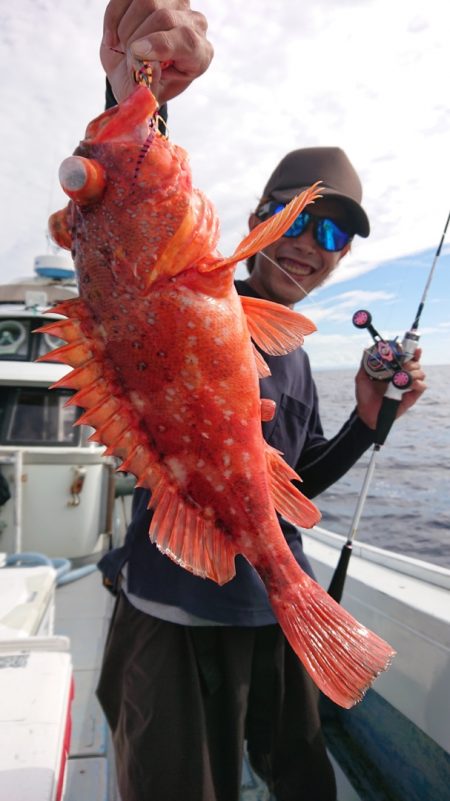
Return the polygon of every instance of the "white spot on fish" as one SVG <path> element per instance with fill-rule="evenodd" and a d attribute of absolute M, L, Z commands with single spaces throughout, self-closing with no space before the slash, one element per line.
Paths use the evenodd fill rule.
<path fill-rule="evenodd" d="M 218 484 L 220 485 L 216 485 L 216 490 L 219 492 L 223 492 L 225 488 L 226 487 L 222 484 Z"/>
<path fill-rule="evenodd" d="M 208 433 L 204 432 L 201 432 L 201 436 L 206 439 L 209 439 L 210 438 Z"/>
<path fill-rule="evenodd" d="M 229 466 L 231 462 L 231 458 L 229 454 L 223 454 L 222 461 L 223 459 L 223 464 L 227 467 Z"/>
<path fill-rule="evenodd" d="M 205 462 L 203 459 L 199 459 L 196 464 L 197 468 L 201 468 L 200 469 L 204 467 L 206 463 Z"/>
<path fill-rule="evenodd" d="M 230 437 L 225 440 L 224 439 L 224 444 L 230 446 L 234 444 L 234 439 Z"/>
<path fill-rule="evenodd" d="M 223 474 L 226 479 L 230 478 L 232 474 L 232 470 L 224 470 Z"/>
<path fill-rule="evenodd" d="M 160 432 L 164 432 L 166 431 L 166 427 L 165 426 L 160 424 L 159 426 L 158 424 L 158 429 Z"/>
<path fill-rule="evenodd" d="M 139 393 L 135 391 L 131 391 L 130 394 L 130 399 L 134 407 L 141 411 L 145 408 L 145 402 L 142 397 Z"/>
<path fill-rule="evenodd" d="M 186 469 L 180 460 L 174 457 L 170 457 L 166 459 L 166 463 L 172 472 L 174 476 L 180 484 L 185 484 L 187 475 Z"/>
<path fill-rule="evenodd" d="M 250 459 L 250 454 L 247 452 L 242 452 L 242 459 L 245 461 L 249 461 Z"/>
<path fill-rule="evenodd" d="M 192 353 L 188 353 L 187 355 L 186 353 L 185 361 L 187 364 L 191 364 L 196 366 L 199 364 L 199 360 L 197 356 L 196 355 Z"/>
<path fill-rule="evenodd" d="M 187 323 L 187 327 L 192 329 L 195 328 L 195 323 L 192 321 L 188 321 Z"/>
<path fill-rule="evenodd" d="M 183 441 L 187 443 L 189 443 L 191 442 L 191 438 L 187 435 L 183 435 L 182 438 Z"/>

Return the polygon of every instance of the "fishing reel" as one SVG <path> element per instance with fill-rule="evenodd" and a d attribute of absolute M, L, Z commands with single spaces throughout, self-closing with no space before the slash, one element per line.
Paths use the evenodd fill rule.
<path fill-rule="evenodd" d="M 391 382 L 399 390 L 404 391 L 411 385 L 412 379 L 409 372 L 403 368 L 403 363 L 411 358 L 417 345 L 418 336 L 409 331 L 401 344 L 396 337 L 393 341 L 383 339 L 372 324 L 372 315 L 366 310 L 357 310 L 352 318 L 353 325 L 359 329 L 367 329 L 374 340 L 374 345 L 364 350 L 363 365 L 366 372 L 373 379 Z"/>

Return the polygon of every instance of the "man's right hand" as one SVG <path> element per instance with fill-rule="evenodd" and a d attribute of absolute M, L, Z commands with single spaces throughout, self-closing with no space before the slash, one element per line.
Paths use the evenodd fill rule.
<path fill-rule="evenodd" d="M 133 70 L 139 69 L 143 60 L 150 62 L 153 69 L 152 90 L 161 105 L 182 92 L 190 83 L 207 69 L 213 57 L 213 47 L 206 37 L 207 23 L 203 14 L 191 10 L 188 0 L 109 0 L 104 17 L 103 37 L 100 50 L 100 58 L 110 83 L 115 98 L 119 102 L 130 94 L 136 86 L 133 77 Z M 161 69 L 161 64 L 168 64 L 167 68 Z"/>

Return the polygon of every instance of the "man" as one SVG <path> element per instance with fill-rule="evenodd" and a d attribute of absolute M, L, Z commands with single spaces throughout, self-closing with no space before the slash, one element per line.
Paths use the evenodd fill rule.
<path fill-rule="evenodd" d="M 148 491 L 136 490 L 132 518 L 124 546 L 109 553 L 99 564 L 107 584 L 119 595 L 107 643 L 98 694 L 113 733 L 119 786 L 124 801 L 238 801 L 244 740 L 247 740 L 252 765 L 266 780 L 279 801 L 336 801 L 335 778 L 325 750 L 317 707 L 318 692 L 277 625 L 260 578 L 243 556 L 236 559 L 236 577 L 222 587 L 188 573 L 161 553 L 149 541 Z M 336 148 L 318 148 L 290 153 L 275 170 L 249 223 L 252 229 L 305 186 L 322 178 L 325 196 L 314 205 L 312 218 L 302 214 L 281 239 L 253 258 L 249 280 L 236 282 L 239 294 L 263 297 L 291 307 L 330 274 L 350 248 L 352 235 L 368 236 L 369 224 L 361 203 L 361 188 L 358 177 L 344 153 Z M 317 396 L 306 353 L 300 349 L 283 357 L 265 357 L 273 374 L 262 382 L 262 396 L 276 401 L 276 417 L 262 426 L 268 443 L 284 452 L 285 459 L 303 478 L 302 490 L 312 498 L 341 477 L 373 441 L 373 430 L 381 401 L 380 386 L 359 371 L 357 381 L 357 407 L 335 438 L 326 441 L 320 424 Z M 177 36 L 176 25 L 168 30 L 174 48 L 158 52 L 154 37 L 162 18 L 167 29 L 169 18 L 150 8 L 148 20 L 130 23 L 137 4 L 118 0 L 110 5 L 122 13 L 122 38 L 106 37 L 117 50 L 128 47 L 144 31 L 158 60 L 173 61 L 168 69 L 177 70 L 177 48 L 182 49 L 186 40 Z M 296 559 L 308 573 L 312 570 L 302 550 L 300 531 L 282 520 L 283 531 Z M 422 369 L 416 358 L 408 365 L 413 378 L 412 390 L 402 402 L 400 412 L 413 403 L 424 389 Z M 126 58 L 117 53 L 113 68 L 108 73 L 114 93 L 129 90 L 114 86 Z M 161 77 L 161 99 L 173 97 Z M 204 41 L 198 35 L 199 61 L 205 54 Z M 191 52 L 191 76 L 195 76 L 196 57 Z M 184 17 L 190 13 L 186 4 L 180 3 Z"/>

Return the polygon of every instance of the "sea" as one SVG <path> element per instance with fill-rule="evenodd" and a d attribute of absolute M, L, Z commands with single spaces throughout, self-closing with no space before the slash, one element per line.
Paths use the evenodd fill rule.
<path fill-rule="evenodd" d="M 425 367 L 427 390 L 415 405 L 395 423 L 376 458 L 375 468 L 362 514 L 357 535 L 358 541 L 380 547 L 450 568 L 450 365 Z M 371 455 L 371 448 L 344 477 L 314 500 L 322 514 L 321 526 L 340 534 L 348 536 Z M 354 382 L 355 370 L 316 370 L 314 376 L 319 393 L 320 413 L 325 435 L 330 438 L 338 431 L 355 405 Z"/>

